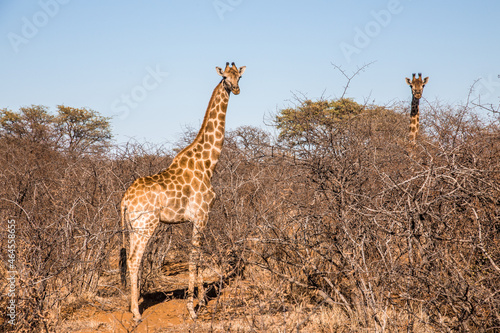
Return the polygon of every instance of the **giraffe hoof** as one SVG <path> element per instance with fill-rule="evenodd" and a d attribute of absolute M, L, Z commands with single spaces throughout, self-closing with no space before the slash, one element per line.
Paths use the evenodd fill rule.
<path fill-rule="evenodd" d="M 197 318 L 197 315 L 194 311 L 193 309 L 193 311 L 189 311 L 191 319 L 194 320 L 198 319 Z"/>
<path fill-rule="evenodd" d="M 190 317 L 194 320 L 198 319 L 197 318 L 197 315 L 194 309 L 194 308 L 193 304 L 188 304 L 188 311 L 190 315 Z"/>

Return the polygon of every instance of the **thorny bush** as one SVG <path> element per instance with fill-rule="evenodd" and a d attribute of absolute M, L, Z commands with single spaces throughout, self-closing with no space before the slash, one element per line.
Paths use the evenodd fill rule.
<path fill-rule="evenodd" d="M 422 111 L 422 134 L 415 146 L 407 142 L 408 119 L 406 109 L 356 105 L 350 100 L 341 103 L 308 101 L 295 110 L 315 111 L 300 115 L 287 108 L 286 135 L 278 136 L 278 145 L 272 145 L 272 135 L 258 128 L 242 127 L 227 133 L 225 147 L 212 181 L 217 195 L 204 237 L 203 254 L 206 266 L 217 266 L 227 276 L 239 275 L 255 284 L 255 289 L 272 288 L 282 296 L 262 300 L 259 315 L 286 311 L 290 305 L 306 302 L 317 308 L 340 308 L 348 320 L 337 327 L 386 331 L 417 331 L 423 326 L 438 331 L 493 331 L 500 326 L 500 136 L 498 120 L 484 121 L 466 107 L 429 106 Z M 119 203 L 124 190 L 138 177 L 153 174 L 167 167 L 175 151 L 133 142 L 118 147 L 102 140 L 97 149 L 62 149 L 52 136 L 65 126 L 51 127 L 48 117 L 42 126 L 28 132 L 16 127 L 17 133 L 33 133 L 27 137 L 2 134 L 0 138 L 0 215 L 3 224 L 11 217 L 17 222 L 17 331 L 56 331 L 67 317 L 67 307 L 80 297 L 112 297 L 120 294 L 117 264 L 120 245 Z M 142 280 L 149 280 L 148 272 L 163 264 L 166 251 L 176 251 L 187 257 L 191 225 L 175 226 L 172 244 L 165 240 L 169 231 L 163 230 L 153 239 Z M 318 126 L 310 126 L 310 118 L 327 113 L 333 111 L 328 121 L 313 120 Z M 266 271 L 273 280 L 264 282 L 250 277 Z M 254 319 L 248 324 L 257 330 L 266 330 L 265 323 Z M 7 125 L 12 126 L 15 116 L 10 112 Z M 182 142 L 188 142 L 193 133 L 186 133 Z M 2 244 L 7 244 L 4 231 L 0 236 Z M 7 297 L 2 297 L 2 306 L 6 308 Z M 7 272 L 2 265 L 2 282 Z M 6 249 L 2 248 L 2 257 L 6 259 Z M 2 329 L 11 327 L 3 321 Z M 344 113 L 342 105 L 350 106 Z"/>

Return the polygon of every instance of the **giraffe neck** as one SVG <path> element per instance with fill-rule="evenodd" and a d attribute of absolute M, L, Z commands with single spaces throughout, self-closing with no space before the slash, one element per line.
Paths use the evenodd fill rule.
<path fill-rule="evenodd" d="M 411 108 L 410 119 L 410 141 L 415 142 L 419 129 L 419 99 L 414 96 L 412 98 Z"/>
<path fill-rule="evenodd" d="M 212 174 L 218 161 L 224 140 L 225 132 L 225 120 L 229 97 L 229 93 L 224 86 L 223 80 L 221 81 L 214 90 L 208 105 L 201 128 L 193 142 L 179 153 L 174 160 L 178 160 L 185 156 L 189 157 L 194 157 L 197 162 L 203 162 L 203 169 Z"/>

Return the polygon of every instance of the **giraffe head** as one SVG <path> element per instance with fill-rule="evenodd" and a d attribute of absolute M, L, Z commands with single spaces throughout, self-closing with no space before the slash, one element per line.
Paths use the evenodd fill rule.
<path fill-rule="evenodd" d="M 229 91 L 233 92 L 233 94 L 237 95 L 241 92 L 238 84 L 239 80 L 244 72 L 247 66 L 243 66 L 237 69 L 233 61 L 231 68 L 228 61 L 224 70 L 220 67 L 216 67 L 217 73 L 223 77 L 224 87 Z"/>
<path fill-rule="evenodd" d="M 422 74 L 418 72 L 418 78 L 414 77 L 417 75 L 414 72 L 412 75 L 412 80 L 408 79 L 410 78 L 405 78 L 407 84 L 411 87 L 413 96 L 418 99 L 422 98 L 422 94 L 424 86 L 428 83 L 429 77 L 426 77 L 422 79 Z"/>

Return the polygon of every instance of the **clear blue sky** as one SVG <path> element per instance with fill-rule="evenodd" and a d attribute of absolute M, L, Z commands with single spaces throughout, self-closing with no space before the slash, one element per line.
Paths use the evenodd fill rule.
<path fill-rule="evenodd" d="M 0 1 L 0 107 L 18 111 L 20 106 L 39 104 L 55 109 L 59 104 L 75 107 L 88 107 L 112 118 L 113 132 L 118 143 L 133 138 L 142 142 L 166 143 L 176 141 L 186 126 L 199 128 L 211 94 L 219 79 L 214 66 L 224 66 L 226 60 L 248 68 L 240 82 L 241 94 L 230 98 L 226 127 L 233 129 L 242 125 L 264 126 L 264 117 L 288 105 L 293 93 L 299 92 L 313 99 L 322 96 L 332 99 L 341 95 L 345 79 L 330 63 L 334 63 L 350 73 L 367 63 L 375 62 L 351 83 L 348 96 L 360 102 L 367 98 L 379 104 L 410 100 L 410 90 L 403 80 L 413 72 L 421 72 L 430 79 L 423 96 L 429 101 L 439 100 L 445 103 L 463 103 L 474 80 L 482 78 L 477 90 L 485 101 L 498 104 L 500 93 L 500 2 L 496 0 L 481 1 L 379 0 L 344 1 L 318 0 L 303 1 L 219 0 L 84 1 L 66 0 Z"/>

